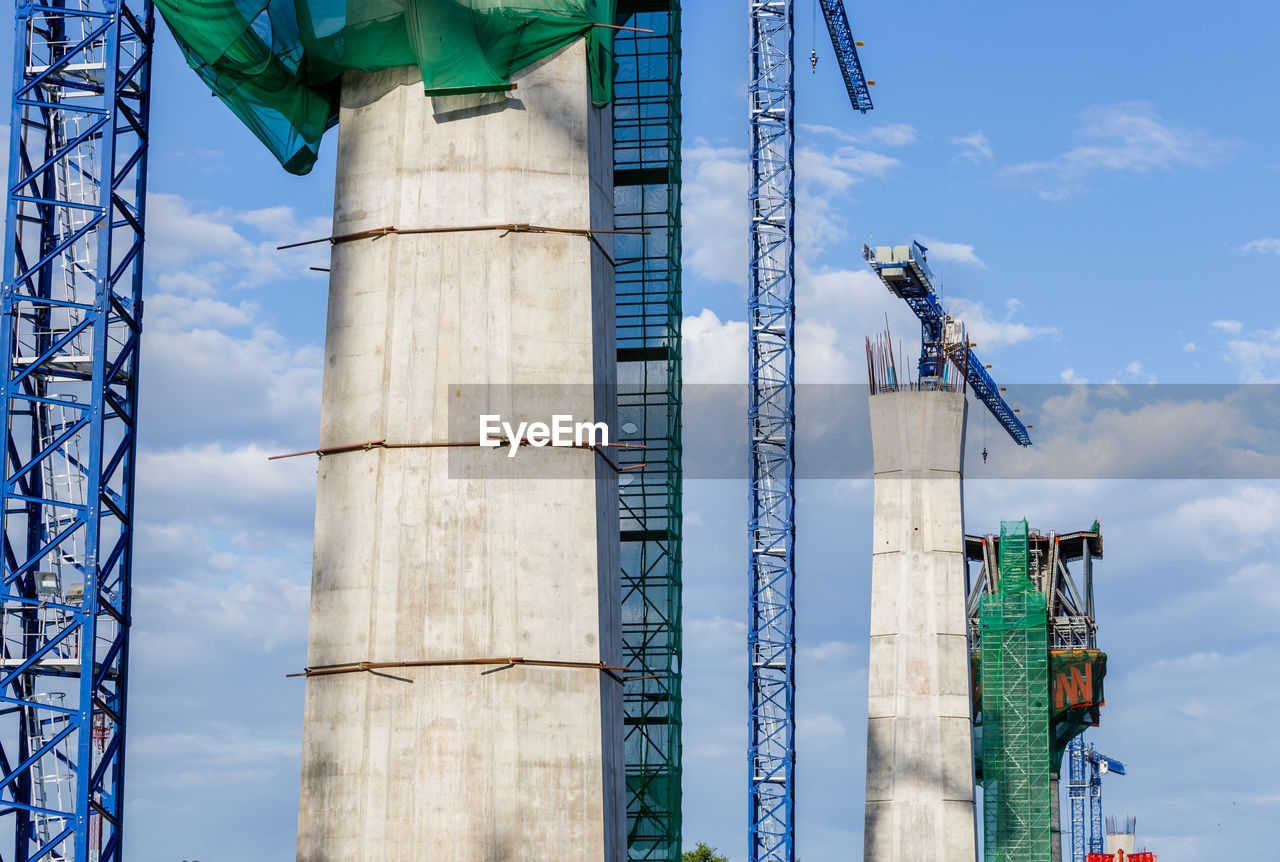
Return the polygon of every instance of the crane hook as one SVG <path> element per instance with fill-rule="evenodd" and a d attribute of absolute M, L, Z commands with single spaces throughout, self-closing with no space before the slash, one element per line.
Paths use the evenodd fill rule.
<path fill-rule="evenodd" d="M 818 55 L 816 49 L 812 49 L 810 59 L 813 72 L 816 73 L 816 69 L 818 62 Z"/>

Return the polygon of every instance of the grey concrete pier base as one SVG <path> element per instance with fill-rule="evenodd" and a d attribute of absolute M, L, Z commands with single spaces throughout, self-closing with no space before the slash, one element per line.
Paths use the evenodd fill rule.
<path fill-rule="evenodd" d="M 964 586 L 964 536 L 961 479 L 966 403 L 962 393 L 904 391 L 870 396 L 875 479 L 865 835 L 864 860 L 879 862 L 974 862 L 976 837 L 968 659 Z"/>
<path fill-rule="evenodd" d="M 333 248 L 320 447 L 365 442 L 449 444 L 450 448 L 378 448 L 324 456 L 319 463 L 308 667 L 367 662 L 461 661 L 513 657 L 536 661 L 620 665 L 617 476 L 601 453 L 583 448 L 481 449 L 479 423 L 449 421 L 462 413 L 493 413 L 515 421 L 548 421 L 552 412 L 613 423 L 611 396 L 590 384 L 612 384 L 616 361 L 611 243 L 578 235 L 485 230 L 358 238 Z M 307 678 L 297 859 L 301 862 L 491 862 L 498 860 L 619 861 L 626 850 L 621 684 L 598 668 L 517 665 L 401 667 Z M 584 45 L 580 41 L 521 75 L 512 94 L 427 98 L 416 69 L 347 74 L 343 82 L 333 234 L 338 236 L 380 228 L 451 228 L 513 223 L 583 230 L 612 227 L 610 111 L 591 107 Z"/>

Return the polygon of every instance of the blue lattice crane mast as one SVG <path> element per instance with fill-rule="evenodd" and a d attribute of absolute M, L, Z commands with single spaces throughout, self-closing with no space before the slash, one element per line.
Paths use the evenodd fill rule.
<path fill-rule="evenodd" d="M 1082 735 L 1078 735 L 1069 742 L 1067 754 L 1069 761 L 1069 794 L 1072 816 L 1072 862 L 1085 862 L 1089 854 L 1105 853 L 1102 808 L 1102 776 L 1106 774 L 1126 775 L 1126 764 L 1098 752 L 1091 744 L 1086 747 Z M 1087 797 L 1089 814 L 1087 835 L 1084 813 Z"/>
<path fill-rule="evenodd" d="M 793 0 L 749 0 L 751 35 L 749 95 L 751 147 L 748 327 L 749 341 L 749 629 L 748 850 L 750 862 L 794 862 L 794 776 L 795 754 L 794 680 L 795 639 L 794 622 L 795 543 L 794 452 L 794 347 L 795 331 L 794 260 L 794 57 Z M 841 1 L 823 0 L 822 4 L 854 108 L 864 112 L 872 106 Z"/>
<path fill-rule="evenodd" d="M 935 279 L 927 263 L 925 246 L 916 241 L 909 246 L 863 248 L 864 257 L 892 294 L 904 300 L 920 320 L 922 327 L 922 347 L 918 368 L 919 380 L 924 384 L 941 379 L 944 364 L 949 360 L 962 371 L 970 388 L 1012 438 L 1021 446 L 1031 446 L 1028 429 L 1000 394 L 1000 390 L 974 352 L 960 323 L 947 314 L 938 301 L 935 286 Z"/>
<path fill-rule="evenodd" d="M 7 446 L 3 472 L 2 585 L 0 591 L 0 788 L 0 831 L 15 842 L 0 858 L 86 862 L 121 859 L 136 418 L 149 91 L 153 22 L 150 0 L 56 0 L 47 4 L 16 3 L 15 76 L 11 114 L 0 348 L 4 354 L 2 407 Z"/>

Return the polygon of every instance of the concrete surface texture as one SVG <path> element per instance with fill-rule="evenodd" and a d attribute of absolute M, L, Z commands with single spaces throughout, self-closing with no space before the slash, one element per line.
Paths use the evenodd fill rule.
<path fill-rule="evenodd" d="M 1136 851 L 1136 835 L 1132 833 L 1108 833 L 1105 838 L 1106 853 L 1115 856 L 1122 852 L 1126 858 Z"/>
<path fill-rule="evenodd" d="M 480 449 L 478 414 L 546 422 L 556 412 L 612 424 L 612 394 L 591 385 L 612 383 L 615 366 L 611 246 L 576 235 L 481 231 L 389 236 L 338 243 L 332 253 L 320 447 L 360 442 L 473 444 L 468 447 L 380 449 L 325 456 L 319 463 L 308 667 L 358 662 L 441 661 L 520 657 L 528 660 L 620 664 L 617 477 L 602 454 L 588 449 Z M 625 851 L 621 684 L 597 668 L 517 666 L 442 666 L 312 676 L 307 679 L 297 859 L 301 862 L 496 862 L 500 860 L 622 860 Z M 585 50 L 581 41 L 522 74 L 512 94 L 426 98 L 415 68 L 344 77 L 333 232 L 335 236 L 388 226 L 406 229 L 521 223 L 576 229 L 612 227 L 610 113 L 590 106 Z"/>
<path fill-rule="evenodd" d="M 1050 777 L 1050 801 L 1051 823 L 1050 852 L 1050 862 L 1061 862 L 1063 855 L 1063 838 L 1061 824 L 1060 773 L 1052 773 Z"/>
<path fill-rule="evenodd" d="M 969 667 L 966 633 L 961 476 L 966 405 L 963 393 L 905 391 L 870 396 L 870 409 L 875 471 L 867 768 L 864 859 L 880 862 L 973 862 L 976 848 Z"/>

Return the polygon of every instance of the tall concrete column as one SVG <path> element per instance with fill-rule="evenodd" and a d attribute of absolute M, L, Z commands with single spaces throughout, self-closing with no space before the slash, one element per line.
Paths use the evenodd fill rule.
<path fill-rule="evenodd" d="M 974 788 L 964 582 L 964 541 L 961 470 L 964 442 L 965 396 L 959 393 L 907 391 L 874 395 L 870 399 L 875 478 L 867 768 L 864 859 L 879 862 L 973 862 L 976 851 Z"/>
<path fill-rule="evenodd" d="M 1060 773 L 1052 773 L 1050 777 L 1051 832 L 1050 847 L 1051 853 L 1050 862 L 1062 862 L 1062 830 L 1061 826 Z"/>
<path fill-rule="evenodd" d="M 320 447 L 364 442 L 452 444 L 454 448 L 395 448 L 327 455 L 319 463 L 308 665 L 312 668 L 356 662 L 461 661 L 507 657 L 569 663 L 620 665 L 617 476 L 604 457 L 591 449 L 478 449 L 479 424 L 456 417 L 492 413 L 514 421 L 547 421 L 553 412 L 612 423 L 612 393 L 590 386 L 614 381 L 613 274 L 604 248 L 582 235 L 485 231 L 361 237 L 333 248 Z M 451 665 L 310 676 L 307 685 L 297 859 L 301 862 L 494 862 L 498 860 L 621 861 L 626 850 L 621 684 L 598 668 L 516 665 L 507 667 Z M 512 94 L 427 99 L 415 68 L 348 74 L 343 82 L 333 234 L 339 236 L 393 225 L 400 230 L 520 223 L 577 230 L 612 227 L 611 114 L 590 105 L 585 49 L 580 41 L 521 75 Z"/>

